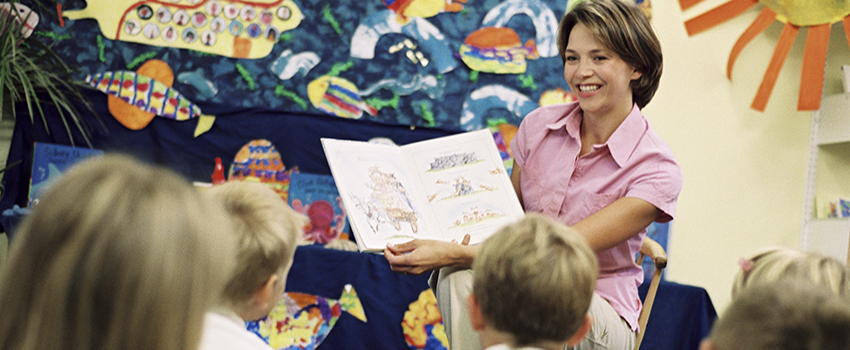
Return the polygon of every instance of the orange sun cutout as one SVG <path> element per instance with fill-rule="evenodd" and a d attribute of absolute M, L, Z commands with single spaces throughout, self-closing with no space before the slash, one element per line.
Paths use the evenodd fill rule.
<path fill-rule="evenodd" d="M 850 43 L 850 1 L 846 0 L 827 1 L 809 0 L 731 0 L 726 3 L 685 22 L 686 32 L 691 36 L 711 28 L 744 12 L 760 2 L 765 6 L 759 15 L 739 38 L 731 50 L 727 65 L 727 78 L 731 79 L 731 71 L 737 57 L 745 46 L 757 35 L 761 33 L 775 20 L 781 21 L 784 25 L 771 59 L 751 107 L 763 112 L 782 66 L 801 27 L 808 27 L 806 39 L 797 109 L 803 111 L 819 109 L 822 95 L 825 65 L 831 25 L 843 20 L 845 35 Z M 684 11 L 703 0 L 679 0 L 680 6 Z"/>

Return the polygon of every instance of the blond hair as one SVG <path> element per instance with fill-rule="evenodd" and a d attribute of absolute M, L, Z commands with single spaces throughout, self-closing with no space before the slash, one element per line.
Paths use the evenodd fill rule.
<path fill-rule="evenodd" d="M 509 333 L 513 336 L 517 346 L 531 345 L 543 341 L 565 342 L 579 329 L 589 309 L 598 273 L 597 258 L 585 240 L 574 230 L 538 213 L 528 213 L 522 220 L 504 227 L 483 243 L 473 263 L 473 292 L 486 322 L 498 331 Z"/>
<path fill-rule="evenodd" d="M 822 285 L 840 296 L 850 299 L 850 270 L 841 262 L 836 259 L 811 252 L 785 247 L 768 247 L 757 252 L 749 258 L 745 258 L 740 261 L 741 268 L 737 273 L 733 282 L 732 293 L 733 299 L 741 290 L 750 285 L 789 278 L 802 278 L 812 283 Z"/>
<path fill-rule="evenodd" d="M 644 13 L 633 1 L 625 0 L 584 0 L 575 5 L 571 10 L 564 15 L 559 25 L 558 46 L 562 61 L 566 62 L 565 51 L 568 45 L 570 33 L 576 24 L 583 24 L 602 45 L 616 54 L 625 62 L 641 73 L 641 77 L 630 82 L 634 102 L 642 109 L 650 102 L 658 88 L 663 66 L 663 58 L 660 43 Z"/>
<path fill-rule="evenodd" d="M 232 233 L 236 240 L 236 266 L 223 291 L 223 302 L 229 307 L 242 308 L 269 278 L 291 263 L 299 241 L 303 236 L 303 228 L 310 222 L 307 217 L 294 211 L 275 191 L 261 183 L 246 181 L 230 181 L 220 185 L 213 186 L 207 193 L 221 203 L 233 219 L 234 229 Z M 280 276 L 281 284 L 287 276 Z"/>
<path fill-rule="evenodd" d="M 109 154 L 82 162 L 69 170 L 45 194 L 40 202 L 21 223 L 0 277 L 0 348 L 7 350 L 65 349 L 78 350 L 118 350 L 194 349 L 198 345 L 203 323 L 203 315 L 215 300 L 232 265 L 232 242 L 225 233 L 231 228 L 219 205 L 205 202 L 186 180 L 167 169 L 143 164 L 129 157 Z"/>
<path fill-rule="evenodd" d="M 843 350 L 850 349 L 850 306 L 845 299 L 837 295 L 823 285 L 813 284 L 808 280 L 799 276 L 779 281 L 771 281 L 749 286 L 736 297 L 715 324 L 707 342 L 713 344 L 715 350 Z"/>

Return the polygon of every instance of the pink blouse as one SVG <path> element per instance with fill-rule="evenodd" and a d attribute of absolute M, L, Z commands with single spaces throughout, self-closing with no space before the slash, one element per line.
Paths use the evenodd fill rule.
<path fill-rule="evenodd" d="M 526 116 L 510 145 L 514 159 L 521 169 L 521 186 L 522 200 L 526 211 L 541 212 L 568 225 L 573 225 L 624 196 L 645 200 L 663 212 L 656 220 L 663 223 L 672 220 L 682 183 L 681 171 L 670 149 L 650 127 L 648 122 L 635 104 L 630 113 L 605 144 L 593 145 L 591 152 L 579 157 L 581 146 L 579 131 L 582 115 L 578 102 L 540 107 Z M 595 291 L 611 304 L 615 311 L 627 321 L 633 330 L 637 330 L 637 319 L 641 306 L 637 289 L 644 279 L 641 267 L 634 262 L 646 233 L 646 228 L 640 233 L 610 249 L 598 253 L 600 272 Z"/>

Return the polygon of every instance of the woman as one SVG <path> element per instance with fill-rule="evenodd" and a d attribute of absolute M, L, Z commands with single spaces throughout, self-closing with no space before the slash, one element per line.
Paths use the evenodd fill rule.
<path fill-rule="evenodd" d="M 633 347 L 641 303 L 636 290 L 644 275 L 633 259 L 645 236 L 647 226 L 654 221 L 665 222 L 672 220 L 681 184 L 681 172 L 669 148 L 652 130 L 640 110 L 651 100 L 658 86 L 662 69 L 662 56 L 659 42 L 646 18 L 634 3 L 617 0 L 587 0 L 577 4 L 561 21 L 558 40 L 566 82 L 577 97 L 578 102 L 540 107 L 525 117 L 511 145 L 514 161 L 511 179 L 525 211 L 541 212 L 573 227 L 587 240 L 599 259 L 600 272 L 591 309 L 594 322 L 590 332 L 577 349 L 629 349 Z M 470 340 L 463 300 L 468 291 L 469 268 L 478 247 L 430 241 L 416 240 L 385 249 L 385 254 L 394 271 L 417 273 L 443 267 L 436 276 L 438 300 L 452 349 L 480 349 L 480 345 Z"/>

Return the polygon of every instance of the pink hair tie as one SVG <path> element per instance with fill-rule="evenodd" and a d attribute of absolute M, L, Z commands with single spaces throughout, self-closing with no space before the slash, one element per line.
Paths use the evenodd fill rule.
<path fill-rule="evenodd" d="M 746 272 L 750 272 L 752 269 L 754 264 L 752 260 L 748 259 L 742 257 L 738 262 L 738 264 L 743 271 Z"/>

